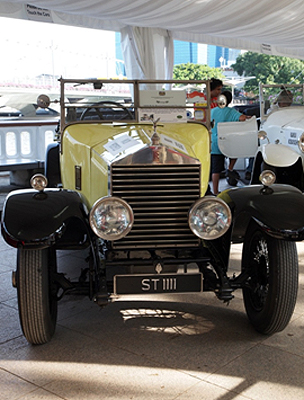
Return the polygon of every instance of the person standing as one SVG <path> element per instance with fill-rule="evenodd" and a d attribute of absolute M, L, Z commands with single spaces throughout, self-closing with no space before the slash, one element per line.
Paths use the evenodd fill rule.
<path fill-rule="evenodd" d="M 267 111 L 267 114 L 271 113 L 273 111 L 280 109 L 280 108 L 289 107 L 292 105 L 293 101 L 293 95 L 291 91 L 284 88 L 283 87 L 281 91 L 272 105 Z"/>
<path fill-rule="evenodd" d="M 211 109 L 217 107 L 217 99 L 220 94 L 221 94 L 223 87 L 223 83 L 220 79 L 212 78 L 211 77 L 210 84 L 210 88 L 211 102 L 211 106 L 210 104 Z"/>
<path fill-rule="evenodd" d="M 207 105 L 207 98 L 205 93 L 198 91 L 194 91 L 187 94 L 187 98 L 194 100 L 194 119 L 199 121 L 206 122 L 206 118 L 205 109 Z M 212 78 L 210 80 L 210 109 L 217 107 L 217 99 L 221 92 L 223 87 L 223 83 L 220 79 Z"/>
<path fill-rule="evenodd" d="M 219 186 L 220 174 L 225 168 L 225 156 L 221 152 L 218 146 L 218 139 L 217 124 L 223 122 L 244 121 L 246 120 L 246 116 L 242 114 L 234 108 L 228 107 L 232 100 L 232 93 L 229 91 L 225 91 L 221 94 L 225 95 L 227 102 L 226 106 L 224 108 L 214 107 L 211 111 L 211 121 L 214 121 L 214 127 L 212 128 L 211 145 L 211 168 L 212 178 L 213 192 L 216 196 L 219 192 L 218 188 Z M 233 169 L 237 159 L 229 159 L 229 163 L 228 172 L 234 172 Z"/>

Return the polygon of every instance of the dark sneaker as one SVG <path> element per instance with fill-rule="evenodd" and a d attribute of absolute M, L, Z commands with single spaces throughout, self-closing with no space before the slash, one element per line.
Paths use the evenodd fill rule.
<path fill-rule="evenodd" d="M 227 181 L 230 186 L 237 186 L 237 183 L 240 178 L 240 176 L 238 172 L 234 170 L 226 170 L 225 176 Z"/>
<path fill-rule="evenodd" d="M 249 181 L 251 180 L 251 172 L 249 171 L 248 170 L 245 174 L 245 179 Z"/>

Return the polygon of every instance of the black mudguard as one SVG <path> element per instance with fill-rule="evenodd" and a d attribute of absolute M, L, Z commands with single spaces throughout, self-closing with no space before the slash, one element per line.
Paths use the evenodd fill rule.
<path fill-rule="evenodd" d="M 232 211 L 233 215 L 232 242 L 242 242 L 249 224 L 252 219 L 256 221 L 268 234 L 274 237 L 287 240 L 300 241 L 304 239 L 304 194 L 298 189 L 289 185 L 274 184 L 270 187 L 265 187 L 261 185 L 254 185 L 246 187 L 229 189 L 223 192 L 218 196 L 228 203 Z"/>
<path fill-rule="evenodd" d="M 252 173 L 251 184 L 260 184 L 260 175 L 262 171 L 268 169 L 274 171 L 276 175 L 276 182 L 279 184 L 285 184 L 293 186 L 299 189 L 303 192 L 304 190 L 304 177 L 302 159 L 299 155 L 297 160 L 293 165 L 289 166 L 280 167 L 276 167 L 269 165 L 263 160 L 262 153 L 258 152 L 255 159 Z"/>
<path fill-rule="evenodd" d="M 47 189 L 41 193 L 31 189 L 12 191 L 7 197 L 3 208 L 1 226 L 3 236 L 7 243 L 14 247 L 22 246 L 27 247 L 40 247 L 53 245 L 58 248 L 80 248 L 88 245 L 90 232 L 88 221 L 88 213 L 86 204 L 84 198 L 78 192 L 59 189 Z"/>

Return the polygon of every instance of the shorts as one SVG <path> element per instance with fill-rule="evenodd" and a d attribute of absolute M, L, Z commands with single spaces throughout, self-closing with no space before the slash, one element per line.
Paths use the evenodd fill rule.
<path fill-rule="evenodd" d="M 211 154 L 211 173 L 220 173 L 225 170 L 225 156 L 222 154 Z"/>

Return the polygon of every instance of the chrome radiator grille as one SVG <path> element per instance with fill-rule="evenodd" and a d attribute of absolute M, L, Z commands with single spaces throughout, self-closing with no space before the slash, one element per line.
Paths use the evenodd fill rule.
<path fill-rule="evenodd" d="M 144 248 L 148 249 L 198 246 L 199 240 L 191 231 L 188 224 L 188 213 L 190 206 L 200 197 L 200 165 L 187 164 L 177 165 L 153 165 L 122 165 L 118 166 L 112 165 L 111 170 L 111 195 L 121 197 L 130 204 L 134 213 L 134 224 L 130 233 L 124 238 L 113 242 L 113 248 L 118 249 Z"/>

